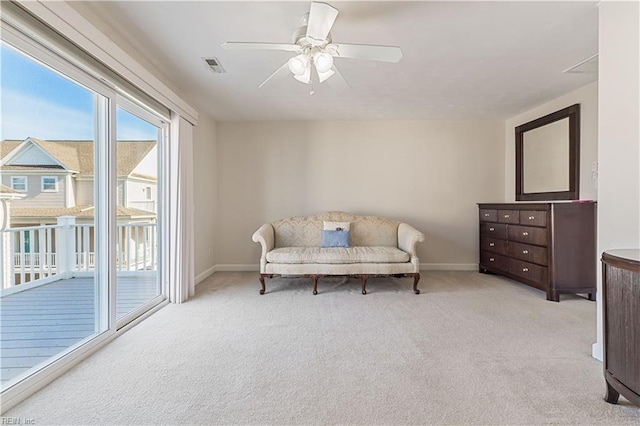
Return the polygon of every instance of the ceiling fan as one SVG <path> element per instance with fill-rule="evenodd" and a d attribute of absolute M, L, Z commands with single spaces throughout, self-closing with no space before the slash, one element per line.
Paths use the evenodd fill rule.
<path fill-rule="evenodd" d="M 333 43 L 330 32 L 340 11 L 326 3 L 312 2 L 309 13 L 303 17 L 303 26 L 297 29 L 293 35 L 293 43 L 289 44 L 253 42 L 226 42 L 221 45 L 226 49 L 248 49 L 281 50 L 289 51 L 296 54 L 259 85 L 259 89 L 275 77 L 285 75 L 290 71 L 296 80 L 306 84 L 311 84 L 315 81 L 321 83 L 332 77 L 327 83 L 334 88 L 344 89 L 349 87 L 344 79 L 335 66 L 333 58 L 351 58 L 396 63 L 402 58 L 402 52 L 400 47 L 388 46 L 353 44 Z"/>

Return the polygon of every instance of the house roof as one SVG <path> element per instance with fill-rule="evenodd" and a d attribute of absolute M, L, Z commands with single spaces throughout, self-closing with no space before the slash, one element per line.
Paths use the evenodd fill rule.
<path fill-rule="evenodd" d="M 55 218 L 61 216 L 73 216 L 81 218 L 90 218 L 94 217 L 94 206 L 76 206 L 68 208 L 24 208 L 18 207 L 12 208 L 11 213 L 12 218 Z M 129 208 L 117 206 L 117 218 L 152 218 L 157 217 L 155 213 L 134 208 Z"/>
<path fill-rule="evenodd" d="M 0 199 L 11 200 L 23 198 L 26 196 L 26 195 L 27 194 L 16 191 L 11 188 L 4 185 L 0 184 Z"/>
<path fill-rule="evenodd" d="M 13 170 L 25 170 L 63 168 L 77 172 L 81 175 L 93 176 L 94 172 L 94 142 L 89 140 L 51 140 L 47 141 L 30 137 L 31 141 L 60 163 L 60 167 L 39 165 L 15 164 L 4 165 L 2 169 Z M 153 140 L 144 140 L 136 141 L 129 140 L 125 141 L 117 141 L 117 176 L 128 176 L 152 149 L 156 146 L 157 142 Z M 0 144 L 0 160 L 26 141 L 19 140 L 3 140 Z"/>
<path fill-rule="evenodd" d="M 4 185 L 0 184 L 0 193 L 7 194 L 19 194 L 19 192 L 14 190 L 11 188 Z"/>

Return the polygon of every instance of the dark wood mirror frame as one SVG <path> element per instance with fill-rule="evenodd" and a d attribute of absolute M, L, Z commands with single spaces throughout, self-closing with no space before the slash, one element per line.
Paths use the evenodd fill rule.
<path fill-rule="evenodd" d="M 579 151 L 580 139 L 580 104 L 573 105 L 519 126 L 515 127 L 516 159 L 516 201 L 572 200 L 579 199 L 579 171 L 580 155 Z M 523 155 L 524 151 L 523 146 L 525 132 L 526 132 L 569 117 L 569 191 L 524 193 L 524 160 Z"/>

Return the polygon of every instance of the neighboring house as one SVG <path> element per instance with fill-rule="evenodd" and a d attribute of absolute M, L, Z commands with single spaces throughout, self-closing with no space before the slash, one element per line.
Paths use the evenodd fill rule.
<path fill-rule="evenodd" d="M 94 207 L 94 141 L 45 141 L 30 137 L 23 141 L 7 140 L 0 142 L 0 202 L 9 219 L 7 225 L 8 231 L 0 233 L 0 253 L 1 257 L 0 276 L 5 285 L 13 285 L 45 277 L 44 271 L 35 272 L 30 269 L 32 265 L 39 268 L 51 265 L 54 271 L 61 272 L 59 238 L 61 232 L 65 237 L 64 251 L 73 253 L 73 265 L 66 265 L 67 269 L 92 270 L 95 248 Z M 146 269 L 155 265 L 157 249 L 157 178 L 144 173 L 157 169 L 157 141 L 117 141 L 117 211 L 118 231 L 116 244 L 119 269 L 134 270 Z M 7 203 L 4 198 L 11 199 L 10 215 Z"/>
<path fill-rule="evenodd" d="M 94 141 L 46 141 L 30 137 L 23 141 L 15 140 L 5 140 L 0 143 L 0 170 L 1 184 L 24 197 L 13 201 L 11 226 L 43 225 L 56 223 L 57 217 L 64 216 L 75 216 L 79 223 L 93 221 L 94 189 Z M 117 141 L 117 201 L 119 222 L 148 221 L 156 217 L 157 203 L 157 178 L 143 173 L 149 169 L 149 162 L 153 163 L 157 154 L 156 141 Z"/>

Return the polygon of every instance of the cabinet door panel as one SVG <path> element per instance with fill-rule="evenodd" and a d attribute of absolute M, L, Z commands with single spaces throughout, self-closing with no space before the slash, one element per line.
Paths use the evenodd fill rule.
<path fill-rule="evenodd" d="M 479 220 L 482 222 L 497 222 L 497 210 L 493 209 L 480 209 L 479 212 Z"/>
<path fill-rule="evenodd" d="M 480 231 L 481 235 L 488 236 L 495 238 L 502 239 L 507 239 L 507 225 L 503 224 L 491 223 L 484 223 L 484 222 L 480 224 Z"/>
<path fill-rule="evenodd" d="M 506 255 L 508 251 L 507 248 L 507 242 L 508 241 L 489 237 L 481 237 L 481 249 L 487 251 L 499 254 Z"/>
<path fill-rule="evenodd" d="M 513 274 L 529 280 L 542 285 L 546 284 L 547 278 L 547 268 L 545 267 L 522 261 L 514 259 L 509 259 L 509 272 Z"/>
<path fill-rule="evenodd" d="M 509 260 L 507 257 L 496 254 L 491 252 L 481 251 L 480 256 L 480 264 L 489 268 L 493 268 L 507 273 L 508 269 Z"/>
<path fill-rule="evenodd" d="M 524 261 L 546 266 L 548 265 L 548 252 L 546 247 L 543 247 L 513 242 L 509 242 L 509 256 L 513 258 L 519 259 Z"/>
<path fill-rule="evenodd" d="M 519 222 L 519 211 L 515 210 L 498 210 L 498 222 L 505 223 L 509 223 L 518 224 Z"/>
<path fill-rule="evenodd" d="M 547 224 L 547 215 L 546 211 L 539 211 L 524 210 L 519 212 L 519 223 L 523 225 L 545 227 Z"/>
<path fill-rule="evenodd" d="M 523 226 L 511 225 L 508 232 L 509 240 L 519 242 L 544 246 L 548 244 L 547 228 L 540 228 Z"/>

